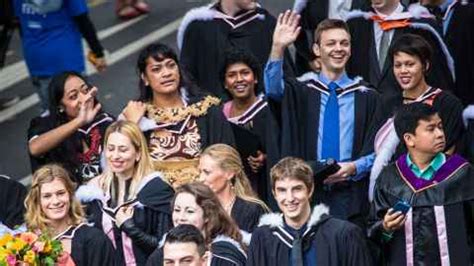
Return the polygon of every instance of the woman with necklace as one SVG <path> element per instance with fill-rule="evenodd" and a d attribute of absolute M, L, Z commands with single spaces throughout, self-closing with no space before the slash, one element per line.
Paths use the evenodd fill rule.
<path fill-rule="evenodd" d="M 88 219 L 109 236 L 116 249 L 115 257 L 119 265 L 144 265 L 148 257 L 158 245 L 159 240 L 171 227 L 171 212 L 169 203 L 174 194 L 172 187 L 162 179 L 161 175 L 153 170 L 147 147 L 145 138 L 138 127 L 133 123 L 125 121 L 118 121 L 108 128 L 105 135 L 105 155 L 107 167 L 105 172 L 92 180 L 86 185 L 80 187 L 76 194 L 82 202 L 87 203 Z"/>
<path fill-rule="evenodd" d="M 182 224 L 189 224 L 193 225 L 200 230 L 204 237 L 206 243 L 209 247 L 211 253 L 210 258 L 210 265 L 217 266 L 243 266 L 246 262 L 246 247 L 243 243 L 243 238 L 237 226 L 230 216 L 223 208 L 216 196 L 208 187 L 201 183 L 193 182 L 177 188 L 176 193 L 172 201 L 172 213 L 173 224 L 175 227 Z M 149 258 L 146 265 L 163 265 L 163 254 L 162 245 Z"/>
<path fill-rule="evenodd" d="M 389 56 L 393 61 L 393 71 L 396 79 L 402 90 L 403 100 L 403 104 L 409 104 L 415 102 L 422 102 L 432 106 L 438 111 L 443 123 L 443 128 L 446 138 L 446 147 L 444 152 L 447 154 L 462 153 L 464 133 L 463 118 L 463 107 L 461 102 L 451 93 L 441 89 L 432 87 L 426 82 L 426 76 L 431 67 L 431 62 L 432 48 L 422 37 L 412 34 L 405 34 L 394 40 Z M 393 122 L 393 118 L 389 118 L 379 130 L 375 138 L 375 148 L 376 156 L 370 178 L 370 182 L 369 197 L 372 197 L 372 192 L 375 185 L 375 181 L 383 167 L 400 155 L 406 152 L 405 146 L 401 145 L 394 128 Z"/>
<path fill-rule="evenodd" d="M 243 169 L 242 161 L 237 151 L 229 145 L 221 144 L 215 144 L 203 151 L 200 161 L 199 168 L 201 173 L 200 180 L 212 190 L 225 210 L 234 220 L 241 230 L 250 233 L 255 229 L 261 216 L 269 211 L 268 207 L 261 200 L 256 197 L 254 192 L 250 186 L 248 179 Z"/>
<path fill-rule="evenodd" d="M 217 143 L 223 143 L 234 144 L 234 139 L 232 130 L 222 114 L 219 107 L 220 102 L 218 98 L 202 93 L 188 81 L 179 64 L 177 56 L 171 48 L 162 44 L 152 44 L 141 51 L 137 64 L 137 69 L 140 76 L 139 86 L 140 90 L 140 96 L 138 101 L 130 101 L 120 117 L 138 124 L 147 137 L 150 154 L 155 169 L 163 173 L 167 181 L 175 187 L 188 182 L 195 180 L 199 174 L 197 167 L 201 151 L 208 146 Z"/>
<path fill-rule="evenodd" d="M 25 219 L 28 229 L 32 231 L 39 230 L 50 234 L 62 242 L 63 247 L 63 251 L 70 255 L 75 265 L 82 266 L 102 266 L 115 265 L 114 250 L 113 245 L 103 232 L 86 224 L 82 207 L 79 202 L 74 196 L 75 185 L 71 180 L 67 171 L 59 165 L 49 164 L 38 169 L 33 176 L 31 188 L 26 198 L 25 202 L 26 210 Z"/>

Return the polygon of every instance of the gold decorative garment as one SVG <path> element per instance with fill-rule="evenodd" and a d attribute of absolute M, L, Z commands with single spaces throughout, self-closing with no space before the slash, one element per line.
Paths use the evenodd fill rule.
<path fill-rule="evenodd" d="M 199 180 L 199 171 L 198 167 L 199 163 L 199 158 L 194 159 L 186 160 L 187 159 L 176 160 L 172 160 L 154 161 L 154 169 L 162 173 L 165 180 L 174 188 L 176 188 L 184 184 Z"/>
<path fill-rule="evenodd" d="M 175 123 L 180 122 L 188 118 L 189 116 L 194 117 L 199 117 L 205 115 L 210 107 L 220 105 L 220 99 L 212 96 L 207 96 L 202 100 L 200 101 L 185 107 L 164 109 L 165 108 L 159 108 L 150 103 L 146 104 L 146 109 L 147 117 L 154 120 L 157 124 L 166 123 Z"/>

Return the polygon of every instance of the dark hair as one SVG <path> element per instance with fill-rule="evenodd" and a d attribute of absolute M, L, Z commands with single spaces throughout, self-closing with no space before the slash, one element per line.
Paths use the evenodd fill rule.
<path fill-rule="evenodd" d="M 176 227 L 172 228 L 166 235 L 165 240 L 165 246 L 168 242 L 169 244 L 176 243 L 192 243 L 196 244 L 198 250 L 199 256 L 203 256 L 206 251 L 206 245 L 202 234 L 195 226 L 188 224 L 181 224 Z"/>
<path fill-rule="evenodd" d="M 272 190 L 275 189 L 275 185 L 276 181 L 285 179 L 286 178 L 298 180 L 302 181 L 310 192 L 314 187 L 314 181 L 312 168 L 303 160 L 299 158 L 291 157 L 285 157 L 272 167 L 270 171 L 271 181 Z"/>
<path fill-rule="evenodd" d="M 187 193 L 193 195 L 197 205 L 203 209 L 203 214 L 207 221 L 205 224 L 203 229 L 206 243 L 209 244 L 219 235 L 225 235 L 237 241 L 243 248 L 242 236 L 238 227 L 234 220 L 228 215 L 220 203 L 214 192 L 207 186 L 199 182 L 191 182 L 193 183 L 188 183 L 181 186 L 176 189 L 174 197 L 171 202 L 171 207 L 173 210 L 177 196 L 182 193 Z"/>
<path fill-rule="evenodd" d="M 327 31 L 333 29 L 340 29 L 345 30 L 350 36 L 350 32 L 349 29 L 347 25 L 343 20 L 335 19 L 326 19 L 322 21 L 321 21 L 318 25 L 314 32 L 314 43 L 318 44 L 319 45 L 321 40 L 321 36 L 324 31 Z"/>
<path fill-rule="evenodd" d="M 390 59 L 393 63 L 394 57 L 396 54 L 402 52 L 414 56 L 418 57 L 422 64 L 424 68 L 424 70 L 427 65 L 431 66 L 432 58 L 433 51 L 431 45 L 422 37 L 418 35 L 414 34 L 407 33 L 402 35 L 394 40 L 393 44 L 390 49 L 389 53 Z"/>
<path fill-rule="evenodd" d="M 136 66 L 137 73 L 139 76 L 139 88 L 140 94 L 138 100 L 146 102 L 151 100 L 153 96 L 153 92 L 151 87 L 145 85 L 144 81 L 142 80 L 141 75 L 145 73 L 148 58 L 152 58 L 159 62 L 167 59 L 171 59 L 175 61 L 178 66 L 180 77 L 180 81 L 177 89 L 185 88 L 190 96 L 198 96 L 199 94 L 203 94 L 195 84 L 191 82 L 186 72 L 179 63 L 178 57 L 174 50 L 168 46 L 164 44 L 160 43 L 154 43 L 145 47 L 139 54 Z"/>
<path fill-rule="evenodd" d="M 85 77 L 76 72 L 71 71 L 67 71 L 58 74 L 53 77 L 48 87 L 49 95 L 49 110 L 50 114 L 47 120 L 48 126 L 51 130 L 66 123 L 70 120 L 64 111 L 60 111 L 61 107 L 61 102 L 64 96 L 65 86 L 68 79 L 72 77 L 76 77 L 84 81 L 89 86 L 90 86 Z M 76 154 L 83 150 L 79 132 L 75 132 L 58 146 L 50 156 L 54 162 L 60 162 L 69 172 L 71 170 L 73 181 L 77 182 L 81 181 L 75 172 L 80 163 L 77 158 Z"/>
<path fill-rule="evenodd" d="M 402 142 L 403 140 L 403 135 L 407 133 L 415 134 L 416 129 L 420 120 L 428 121 L 431 117 L 438 112 L 430 105 L 423 103 L 417 102 L 415 103 L 407 104 L 400 107 L 398 111 L 396 112 L 394 120 L 394 124 L 397 135 Z"/>
<path fill-rule="evenodd" d="M 224 88 L 225 82 L 225 78 L 227 70 L 231 65 L 235 64 L 242 63 L 248 66 L 252 71 L 254 75 L 258 82 L 255 88 L 255 93 L 259 91 L 259 86 L 261 86 L 261 66 L 258 60 L 254 55 L 249 52 L 239 49 L 233 49 L 227 51 L 223 66 L 220 72 L 220 80 Z"/>

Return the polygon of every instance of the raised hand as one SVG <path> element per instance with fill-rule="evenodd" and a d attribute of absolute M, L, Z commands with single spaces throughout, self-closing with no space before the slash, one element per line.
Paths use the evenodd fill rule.
<path fill-rule="evenodd" d="M 100 110 L 101 109 L 101 105 L 102 104 L 98 103 L 94 105 L 94 98 L 97 93 L 98 89 L 94 86 L 85 96 L 83 101 L 80 107 L 79 113 L 76 119 L 79 123 L 79 127 L 87 124 L 93 121 L 95 117 Z"/>
<path fill-rule="evenodd" d="M 284 50 L 296 40 L 301 30 L 301 26 L 299 26 L 300 15 L 292 11 L 288 10 L 285 12 L 280 14 L 278 17 L 276 26 L 274 30 L 273 38 L 273 42 L 271 56 L 272 59 L 281 59 L 283 56 Z"/>
<path fill-rule="evenodd" d="M 143 102 L 137 101 L 129 101 L 129 102 L 125 108 L 122 112 L 126 119 L 126 120 L 134 123 L 138 123 L 139 121 L 144 115 L 146 111 L 146 106 Z"/>

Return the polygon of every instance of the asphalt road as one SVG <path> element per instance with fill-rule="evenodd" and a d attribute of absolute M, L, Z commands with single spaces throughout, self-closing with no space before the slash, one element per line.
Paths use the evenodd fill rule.
<path fill-rule="evenodd" d="M 91 72 L 89 80 L 99 88 L 99 98 L 105 110 L 115 115 L 119 113 L 128 101 L 136 97 L 138 92 L 137 86 L 138 79 L 134 68 L 139 49 L 151 42 L 159 41 L 176 48 L 176 33 L 180 20 L 189 9 L 207 4 L 210 0 L 148 0 L 152 7 L 152 11 L 149 15 L 125 23 L 117 19 L 114 14 L 115 0 L 89 0 L 90 15 L 95 25 L 104 46 L 110 53 L 108 57 L 109 66 L 106 72 L 99 74 Z M 31 173 L 29 160 L 27 152 L 27 131 L 30 120 L 39 114 L 38 98 L 35 91 L 30 82 L 23 60 L 21 48 L 21 41 L 16 33 L 10 46 L 10 50 L 7 55 L 7 64 L 0 72 L 0 97 L 18 95 L 22 98 L 19 103 L 5 110 L 0 111 L 0 174 L 4 174 L 28 184 L 28 177 Z M 294 0 L 260 0 L 260 4 L 268 10 L 275 16 L 280 12 L 292 6 Z"/>

